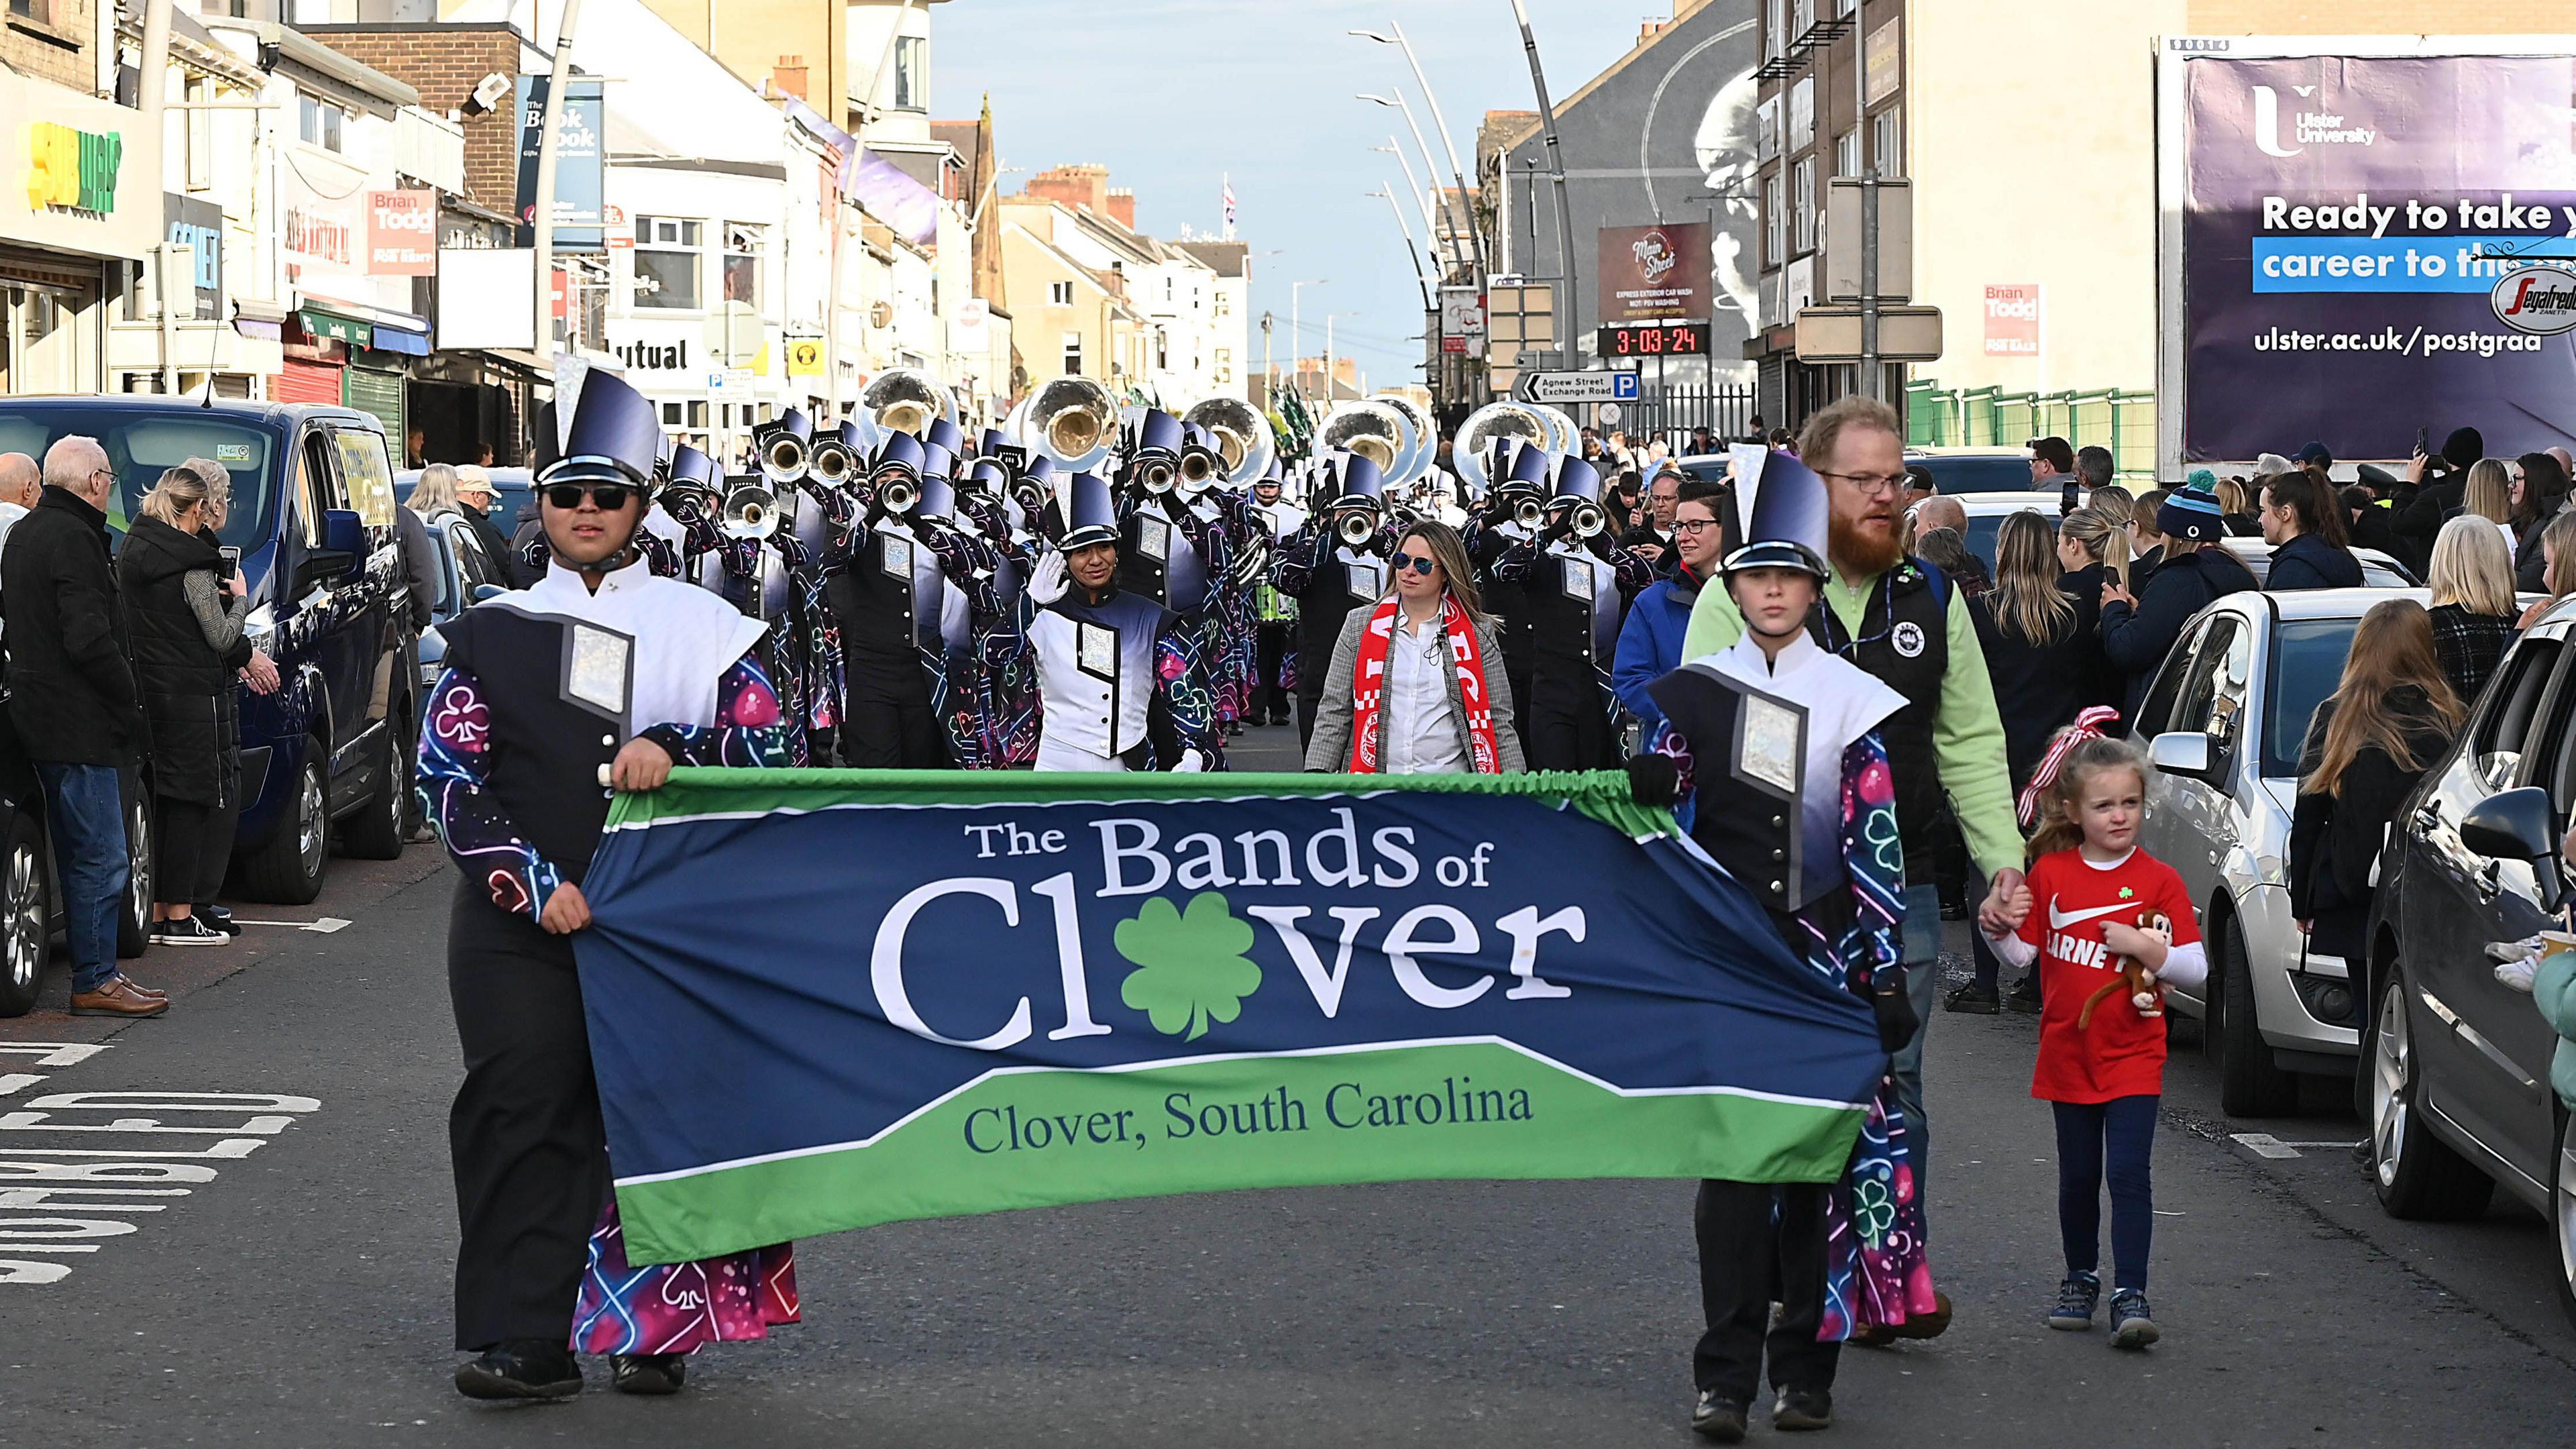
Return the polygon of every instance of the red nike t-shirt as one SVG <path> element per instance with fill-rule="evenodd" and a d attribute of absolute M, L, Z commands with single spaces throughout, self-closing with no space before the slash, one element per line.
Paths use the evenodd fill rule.
<path fill-rule="evenodd" d="M 2175 870 L 2139 849 L 2114 866 L 2096 866 L 2069 849 L 2041 857 L 2028 872 L 2034 906 L 2017 934 L 2037 949 L 2044 1004 L 2032 1091 L 2037 1099 L 2073 1103 L 2098 1103 L 2125 1096 L 2160 1094 L 2167 1030 L 2163 1018 L 2142 1016 L 2126 990 L 2115 988 L 2095 1006 L 2089 1024 L 2079 1030 L 2077 1020 L 2096 991 L 2118 979 L 2101 928 L 2112 919 L 2135 925 L 2143 911 L 2153 908 L 2169 917 L 2174 947 L 2201 940 L 2188 892 Z"/>

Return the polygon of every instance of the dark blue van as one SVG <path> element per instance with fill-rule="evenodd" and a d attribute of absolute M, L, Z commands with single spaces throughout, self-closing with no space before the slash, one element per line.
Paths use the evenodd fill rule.
<path fill-rule="evenodd" d="M 108 520 L 118 536 L 160 473 L 190 457 L 212 458 L 232 474 L 231 501 L 221 542 L 236 550 L 249 598 L 251 640 L 274 660 L 283 683 L 275 694 L 241 694 L 242 798 L 232 885 L 248 898 L 302 904 L 317 896 L 331 846 L 368 859 L 398 856 L 413 819 L 408 779 L 419 693 L 394 530 L 392 468 L 381 424 L 370 415 L 344 407 L 112 396 L 0 398 L 0 450 L 38 457 L 59 437 L 79 433 L 99 440 L 119 477 Z M 128 812 L 138 873 L 133 895 L 149 918 L 149 818 L 139 804 Z"/>

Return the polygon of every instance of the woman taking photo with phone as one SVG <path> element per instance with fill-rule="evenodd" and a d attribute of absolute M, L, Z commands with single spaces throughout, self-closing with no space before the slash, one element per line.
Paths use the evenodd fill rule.
<path fill-rule="evenodd" d="M 1483 612 L 1459 535 L 1438 522 L 1422 521 L 1402 535 L 1391 558 L 1392 586 L 1373 609 L 1351 611 L 1335 645 L 1306 758 L 1308 772 L 1387 773 L 1504 773 L 1524 770 L 1523 748 L 1513 729 L 1510 685 L 1501 664 L 1499 631 Z"/>

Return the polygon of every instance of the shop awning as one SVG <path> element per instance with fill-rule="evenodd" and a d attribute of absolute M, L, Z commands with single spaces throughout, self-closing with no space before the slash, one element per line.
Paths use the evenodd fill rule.
<path fill-rule="evenodd" d="M 282 328 L 289 313 L 271 302 L 251 299 L 235 299 L 233 326 L 242 337 L 275 343 L 282 340 Z"/>
<path fill-rule="evenodd" d="M 373 346 L 379 350 L 417 356 L 427 356 L 431 350 L 428 335 L 379 324 L 373 327 Z"/>
<path fill-rule="evenodd" d="M 353 347 L 366 347 L 373 344 L 373 326 L 366 321 L 315 307 L 305 307 L 298 310 L 296 317 L 301 329 L 316 339 L 340 341 Z"/>

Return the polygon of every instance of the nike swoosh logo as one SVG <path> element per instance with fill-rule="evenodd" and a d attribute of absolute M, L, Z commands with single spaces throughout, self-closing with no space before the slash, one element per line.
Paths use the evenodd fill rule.
<path fill-rule="evenodd" d="M 2052 897 L 2049 907 L 2049 921 L 2052 929 L 2061 931 L 2071 925 L 2106 916 L 2124 910 L 2134 908 L 2136 902 L 2126 902 L 2062 915 L 2057 908 L 2056 898 Z"/>

